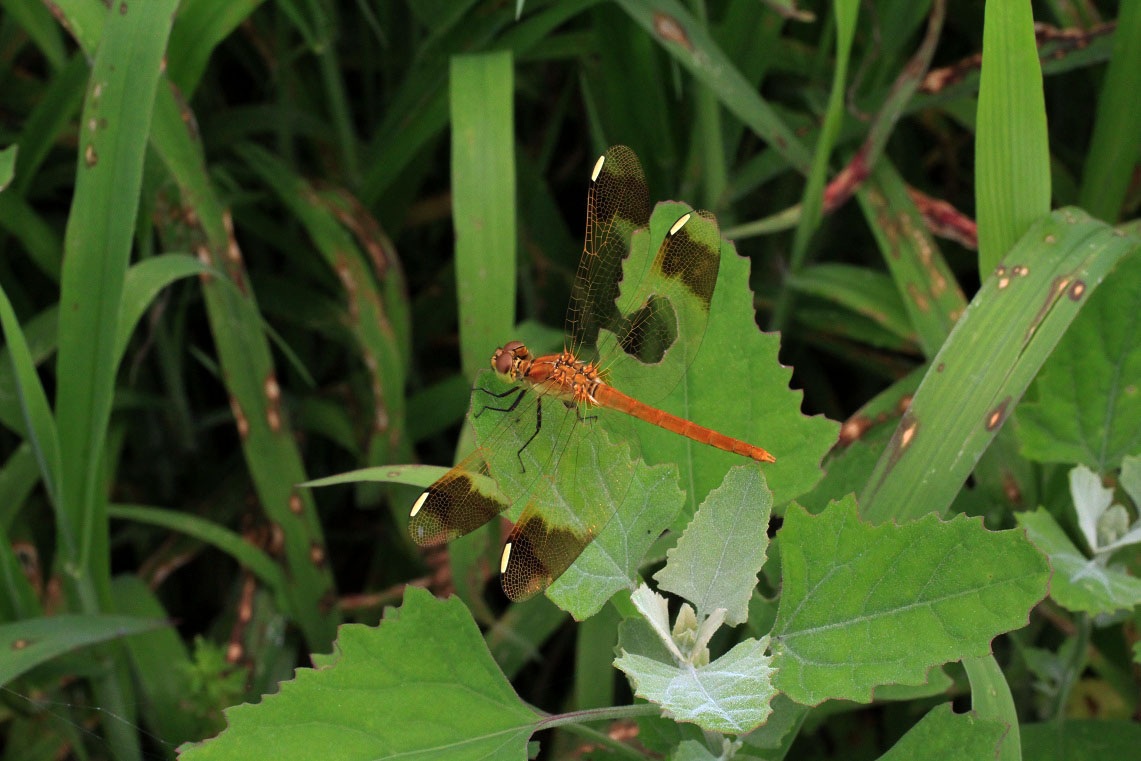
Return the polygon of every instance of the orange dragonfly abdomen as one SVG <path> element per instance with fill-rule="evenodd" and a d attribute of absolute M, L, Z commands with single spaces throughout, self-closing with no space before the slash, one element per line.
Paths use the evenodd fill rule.
<path fill-rule="evenodd" d="M 775 462 L 775 457 L 764 449 L 679 417 L 639 401 L 601 382 L 593 391 L 593 396 L 599 406 L 617 410 L 659 427 L 721 450 L 748 457 L 761 462 Z"/>

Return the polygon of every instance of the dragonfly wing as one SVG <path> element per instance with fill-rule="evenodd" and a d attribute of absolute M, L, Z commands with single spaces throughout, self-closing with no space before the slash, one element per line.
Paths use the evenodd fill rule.
<path fill-rule="evenodd" d="M 487 371 L 473 395 L 472 419 L 479 447 L 424 491 L 413 505 L 409 526 L 413 540 L 422 545 L 433 545 L 449 541 L 477 529 L 515 504 L 526 504 L 531 501 L 533 492 L 546 490 L 541 476 L 557 467 L 559 455 L 569 442 L 582 435 L 575 410 L 563 403 L 553 385 L 543 384 L 528 388 L 518 387 Z"/>
<path fill-rule="evenodd" d="M 576 352 L 595 345 L 601 327 L 613 330 L 619 319 L 615 304 L 622 275 L 622 263 L 629 253 L 632 233 L 648 225 L 650 216 L 649 196 L 644 173 L 636 154 L 626 146 L 619 145 L 609 148 L 599 159 L 595 166 L 588 191 L 585 241 L 566 317 L 566 334 L 569 348 Z"/>
<path fill-rule="evenodd" d="M 532 502 L 509 535 L 502 558 L 501 566 L 502 586 L 508 598 L 516 602 L 527 599 L 544 590 L 568 568 L 596 536 L 595 529 L 585 526 L 578 528 L 553 524 L 536 502 Z"/>
<path fill-rule="evenodd" d="M 413 505 L 409 525 L 409 531 L 414 541 L 421 546 L 436 545 L 469 533 L 483 525 L 508 508 L 511 504 L 501 493 L 489 475 L 481 452 L 477 450 L 426 489 Z"/>
<path fill-rule="evenodd" d="M 612 373 L 626 393 L 648 402 L 663 398 L 675 387 L 698 353 L 705 333 L 720 264 L 721 238 L 716 218 L 709 211 L 694 211 L 678 204 L 662 204 L 656 212 L 651 231 L 660 223 L 669 225 L 653 259 L 638 284 L 627 293 L 625 287 L 617 306 L 622 317 L 615 336 L 602 336 L 599 348 L 604 370 Z M 629 262 L 628 268 L 639 269 L 638 262 Z"/>
<path fill-rule="evenodd" d="M 614 520 L 635 481 L 634 439 L 631 433 L 614 438 L 609 435 L 611 430 L 621 431 L 621 414 L 594 408 L 598 419 L 579 421 L 567 439 L 558 470 L 542 479 L 528 500 L 527 505 L 508 538 L 501 564 L 503 589 L 511 600 L 520 601 L 544 590 L 570 567 L 599 534 L 612 529 L 621 532 L 629 529 Z M 604 421 L 607 434 L 593 430 Z"/>

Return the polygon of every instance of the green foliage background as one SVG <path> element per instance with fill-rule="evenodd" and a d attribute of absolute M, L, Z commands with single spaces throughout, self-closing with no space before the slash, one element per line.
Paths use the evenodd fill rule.
<path fill-rule="evenodd" d="M 345 758 L 428 751 L 443 730 L 416 724 L 442 695 L 412 685 L 453 678 L 456 689 L 486 690 L 487 705 L 447 729 L 472 753 L 518 758 L 537 729 L 548 757 L 569 756 L 587 742 L 601 755 L 759 758 L 998 753 L 1005 758 L 1125 753 L 1137 743 L 1137 544 L 1103 553 L 1082 535 L 1066 477 L 1075 463 L 1093 467 L 1135 526 L 1141 411 L 1136 169 L 1141 141 L 1141 4 L 879 2 L 805 4 L 660 0 L 455 1 L 345 3 L 172 0 L 0 2 L 0 324 L 0 659 L 3 753 L 11 759 L 173 757 L 175 746 L 219 733 L 225 708 L 275 691 L 298 667 L 342 638 L 267 709 L 228 713 L 236 730 L 191 752 L 231 759 L 342 750 Z M 613 669 L 616 652 L 670 660 L 626 592 L 579 625 L 546 598 L 507 608 L 495 589 L 499 526 L 452 544 L 448 557 L 423 554 L 406 535 L 408 505 L 439 471 L 472 445 L 464 419 L 474 378 L 505 339 L 556 347 L 581 243 L 587 172 L 602 149 L 621 142 L 641 156 L 654 200 L 678 199 L 716 212 L 725 239 L 719 299 L 683 408 L 779 454 L 763 486 L 775 516 L 791 516 L 753 588 L 763 547 L 733 548 L 737 571 L 710 585 L 745 625 L 713 636 L 711 665 L 686 665 L 695 685 L 723 656 L 773 646 L 774 682 L 755 651 L 746 714 L 768 722 L 722 746 L 691 723 L 668 721 Z M 731 460 L 663 436 L 642 445 L 654 473 L 679 471 L 686 507 L 658 507 L 674 530 L 650 546 L 642 571 L 671 589 L 734 536 L 710 516 L 728 509 Z M 833 572 L 846 551 L 863 570 L 852 582 L 885 605 L 884 619 L 861 629 L 868 609 L 844 610 L 847 635 L 824 643 L 779 606 L 783 580 Z M 905 592 L 876 597 L 892 547 L 944 547 L 908 563 L 916 578 L 971 600 L 929 604 L 941 624 L 907 625 Z M 832 658 L 841 677 L 787 668 L 793 633 Z M 984 595 L 992 537 L 1008 558 L 1017 593 Z M 616 742 L 586 721 L 639 718 L 639 745 Z M 815 598 L 799 585 L 794 596 L 832 627 L 845 592 Z M 1072 577 L 1045 602 L 1045 563 L 1015 527 Z M 367 466 L 375 476 L 315 491 L 299 484 Z M 877 642 L 898 637 L 896 669 L 874 664 Z M 714 708 L 741 697 L 720 670 Z M 1096 562 L 1113 594 L 1077 581 Z M 462 598 L 436 604 L 409 582 Z M 963 548 L 962 574 L 937 563 Z M 693 528 L 692 543 L 675 553 L 679 532 Z M 807 536 L 836 536 L 833 552 Z"/>

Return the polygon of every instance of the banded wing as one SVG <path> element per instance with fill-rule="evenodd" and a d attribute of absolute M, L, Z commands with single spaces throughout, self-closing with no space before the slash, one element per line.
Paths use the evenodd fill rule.
<path fill-rule="evenodd" d="M 673 221 L 653 259 L 648 266 L 633 253 L 626 266 L 645 270 L 639 283 L 618 298 L 616 332 L 600 331 L 598 361 L 604 370 L 622 371 L 624 388 L 643 399 L 668 395 L 697 354 L 705 328 L 719 265 L 720 232 L 711 213 L 687 211 Z M 573 436 L 567 441 L 558 471 L 551 476 L 552 483 L 534 495 L 508 537 L 501 563 L 502 584 L 512 600 L 525 599 L 545 589 L 569 567 L 612 518 L 626 497 L 633 470 L 627 455 L 609 456 L 599 435 Z M 567 324 L 573 320 L 575 306 L 590 305 L 590 298 L 573 303 Z M 580 292 L 594 296 L 602 291 L 584 287 Z M 587 414 L 605 416 L 606 410 L 593 408 Z M 656 364 L 645 363 L 644 356 L 656 354 Z M 620 415 L 612 412 L 607 426 L 613 426 Z M 606 323 L 600 318 L 592 322 L 602 328 Z M 663 355 L 672 349 L 672 356 L 663 362 Z M 591 256 L 588 246 L 584 260 Z"/>
<path fill-rule="evenodd" d="M 606 451 L 600 452 L 590 423 L 579 420 L 577 407 L 568 408 L 559 397 L 543 388 L 517 389 L 519 403 L 509 410 L 493 408 L 481 410 L 484 403 L 498 404 L 495 395 L 511 390 L 510 383 L 488 372 L 473 395 L 473 424 L 480 447 L 434 483 L 415 501 L 408 527 L 414 541 L 423 546 L 444 543 L 475 530 L 515 504 L 526 505 L 524 515 L 538 510 L 547 520 L 519 522 L 530 527 L 526 538 L 508 541 L 517 551 L 504 553 L 502 587 L 511 600 L 520 601 L 542 590 L 569 566 L 614 511 L 611 503 L 593 497 L 599 493 L 624 488 L 620 469 L 630 465 L 604 463 L 601 471 L 586 462 L 586 458 L 606 457 Z M 602 473 L 619 479 L 601 486 L 594 483 Z M 543 426 L 535 430 L 539 418 Z"/>
<path fill-rule="evenodd" d="M 623 144 L 608 149 L 596 162 L 588 189 L 585 240 L 565 320 L 567 348 L 578 354 L 595 346 L 600 329 L 615 330 L 620 321 L 615 302 L 618 295 L 624 260 L 629 256 L 632 234 L 647 227 L 650 219 L 649 195 L 642 166 L 633 151 Z"/>
<path fill-rule="evenodd" d="M 563 450 L 579 451 L 582 440 L 577 410 L 568 410 L 541 388 L 521 389 L 522 397 L 511 398 L 496 427 L 476 426 L 480 447 L 427 489 L 413 505 L 409 526 L 413 540 L 424 546 L 444 543 L 477 529 L 519 501 L 526 500 L 525 514 L 546 513 L 551 519 L 545 524 L 531 520 L 524 525 L 528 531 L 509 544 L 516 550 L 504 553 L 504 590 L 512 600 L 524 599 L 546 587 L 578 556 L 609 516 L 599 515 L 584 522 L 582 514 L 554 509 L 559 491 L 551 475 Z M 636 154 L 624 145 L 610 148 L 595 165 L 588 191 L 585 243 L 571 297 L 566 321 L 568 347 L 593 346 L 602 327 L 613 329 L 618 319 L 615 303 L 623 261 L 629 250 L 631 234 L 649 224 L 649 199 L 644 174 Z M 547 422 L 533 441 L 529 437 L 540 417 Z M 478 416 L 481 400 L 473 398 L 473 414 Z M 497 379 L 489 390 L 500 393 Z M 575 466 L 564 466 L 563 471 L 573 471 Z"/>
<path fill-rule="evenodd" d="M 614 444 L 633 439 L 626 435 L 611 443 L 582 418 L 605 417 L 605 410 L 567 408 L 555 387 L 512 387 L 497 377 L 472 399 L 479 448 L 426 490 L 413 506 L 409 529 L 414 540 L 421 545 L 439 544 L 475 530 L 515 504 L 527 505 L 507 541 L 501 564 L 503 589 L 514 602 L 525 599 L 545 589 L 567 569 L 614 516 L 632 482 L 633 466 L 629 456 L 612 456 Z M 581 358 L 622 376 L 627 392 L 647 400 L 664 397 L 678 382 L 700 347 L 719 266 L 720 234 L 713 216 L 678 204 L 660 204 L 651 222 L 645 178 L 637 158 L 629 148 L 617 145 L 606 152 L 594 168 L 589 190 L 585 242 L 566 318 L 567 346 Z M 649 239 L 663 239 L 654 256 L 649 255 Z M 484 417 L 480 409 L 497 411 Z"/>
<path fill-rule="evenodd" d="M 698 354 L 706 331 L 720 263 L 721 237 L 716 218 L 708 211 L 695 211 L 682 204 L 662 203 L 655 210 L 647 236 L 650 241 L 661 237 L 662 243 L 639 280 L 625 279 L 617 305 L 621 316 L 615 332 L 602 332 L 598 345 L 599 364 L 621 391 L 644 402 L 651 402 L 664 398 L 674 389 Z M 635 245 L 626 269 L 638 269 L 643 247 Z"/>
<path fill-rule="evenodd" d="M 566 318 L 567 345 L 576 355 L 635 385 L 622 389 L 648 403 L 665 397 L 677 384 L 697 354 L 704 334 L 720 261 L 721 238 L 715 217 L 708 211 L 695 212 L 684 204 L 660 203 L 651 220 L 645 178 L 639 159 L 626 145 L 611 147 L 596 163 L 588 193 L 586 234 L 583 250 Z M 655 254 L 648 249 L 652 240 L 662 241 Z"/>

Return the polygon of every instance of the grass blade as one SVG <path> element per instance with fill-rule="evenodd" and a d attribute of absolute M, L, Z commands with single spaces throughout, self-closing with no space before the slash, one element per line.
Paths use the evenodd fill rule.
<path fill-rule="evenodd" d="M 510 51 L 453 58 L 449 83 L 452 124 L 452 171 L 456 250 L 456 272 L 459 307 L 462 367 L 465 377 L 474 378 L 477 371 L 485 368 L 492 351 L 510 337 L 514 324 L 516 277 L 516 200 L 513 123 L 514 83 Z"/>
<path fill-rule="evenodd" d="M 1141 0 L 1127 0 L 1121 3 L 1113 45 L 1113 52 L 1098 100 L 1098 108 L 1081 187 L 1080 204 L 1093 215 L 1111 223 L 1117 220 L 1138 158 L 1141 153 L 1141 110 L 1136 107 L 1137 94 L 1141 89 L 1141 46 L 1136 43 L 1141 37 Z"/>
<path fill-rule="evenodd" d="M 1065 209 L 1040 220 L 1023 237 L 984 284 L 940 350 L 863 491 L 860 502 L 864 515 L 876 522 L 909 519 L 932 511 L 945 512 L 978 460 L 1085 301 L 1119 260 L 1139 244 L 1077 210 Z"/>
<path fill-rule="evenodd" d="M 986 4 L 983 40 L 983 65 L 979 86 L 976 152 L 976 190 L 980 272 L 990 272 L 1033 222 L 1050 210 L 1051 188 L 1047 127 L 1041 72 L 1030 4 L 1021 2 L 991 2 Z"/>

